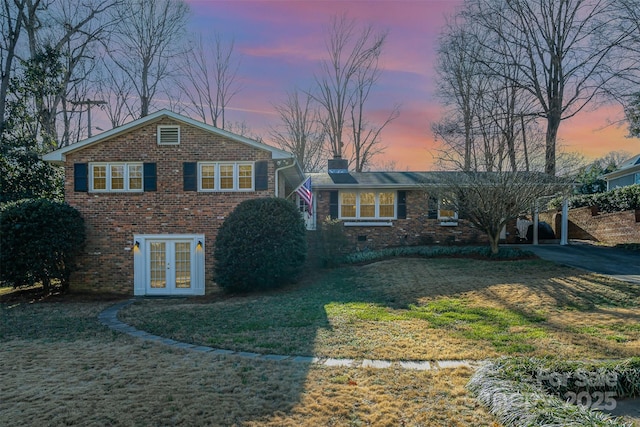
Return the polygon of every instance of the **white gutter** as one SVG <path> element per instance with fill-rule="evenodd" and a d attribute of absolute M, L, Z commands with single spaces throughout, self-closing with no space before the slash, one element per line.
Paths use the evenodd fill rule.
<path fill-rule="evenodd" d="M 279 172 L 286 169 L 293 167 L 297 165 L 297 162 L 294 157 L 292 164 L 279 168 L 275 170 L 275 197 L 279 197 Z"/>

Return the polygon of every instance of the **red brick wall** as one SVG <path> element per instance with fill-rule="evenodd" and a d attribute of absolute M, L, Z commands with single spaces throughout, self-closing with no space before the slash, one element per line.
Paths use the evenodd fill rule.
<path fill-rule="evenodd" d="M 375 227 L 365 226 L 345 226 L 344 231 L 350 246 L 349 251 L 354 251 L 366 249 L 377 249 L 405 245 L 409 246 L 437 244 L 488 244 L 488 239 L 484 233 L 470 225 L 467 221 L 460 220 L 458 226 L 441 226 L 439 220 L 433 219 L 428 219 L 428 194 L 421 190 L 407 191 L 407 219 L 392 220 L 393 227 L 379 226 Z M 317 216 L 319 224 L 329 216 L 330 191 L 317 191 L 316 195 L 317 199 Z M 508 227 L 509 236 L 515 236 L 515 223 Z"/>
<path fill-rule="evenodd" d="M 598 213 L 596 208 L 588 207 L 569 210 L 568 227 L 568 237 L 572 239 L 591 240 L 599 242 L 611 244 L 626 243 L 640 243 L 640 210 L 632 211 L 634 210 L 611 213 Z M 539 217 L 542 218 L 554 227 L 554 230 L 558 236 L 561 228 L 561 212 L 546 212 Z"/>
<path fill-rule="evenodd" d="M 213 251 L 216 233 L 224 220 L 237 204 L 249 198 L 273 196 L 274 192 L 274 165 L 269 161 L 269 190 L 257 192 L 200 193 L 183 191 L 183 162 L 212 161 L 250 161 L 271 159 L 270 153 L 201 130 L 181 123 L 181 143 L 177 146 L 158 146 L 156 142 L 156 126 L 160 124 L 177 124 L 167 118 L 112 139 L 67 155 L 65 170 L 65 195 L 67 203 L 79 210 L 85 221 L 87 232 L 86 248 L 79 261 L 81 269 L 72 277 L 72 285 L 88 286 L 97 290 L 133 293 L 133 234 L 192 234 L 201 233 L 205 235 L 205 287 L 210 287 L 213 279 Z M 157 169 L 157 191 L 140 193 L 99 193 L 73 192 L 73 163 L 108 162 L 108 161 L 155 162 Z"/>

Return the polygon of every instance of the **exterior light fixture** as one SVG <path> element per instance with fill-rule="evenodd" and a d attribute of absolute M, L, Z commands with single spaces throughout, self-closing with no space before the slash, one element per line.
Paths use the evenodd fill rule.
<path fill-rule="evenodd" d="M 136 249 L 139 249 L 140 247 L 140 243 L 139 241 L 135 241 L 135 245 L 134 245 Z"/>

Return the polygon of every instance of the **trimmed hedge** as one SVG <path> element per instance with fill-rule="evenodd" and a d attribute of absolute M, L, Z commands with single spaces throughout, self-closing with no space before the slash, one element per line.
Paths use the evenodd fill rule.
<path fill-rule="evenodd" d="M 498 254 L 493 254 L 490 247 L 482 246 L 463 246 L 459 247 L 445 246 L 403 246 L 371 251 L 365 251 L 350 254 L 344 257 L 343 262 L 347 264 L 357 264 L 377 261 L 378 260 L 392 257 L 415 256 L 432 258 L 443 257 L 463 257 L 502 260 L 510 260 L 528 258 L 536 258 L 536 255 L 530 251 L 523 250 L 515 248 L 499 248 Z"/>
<path fill-rule="evenodd" d="M 278 198 L 259 198 L 245 201 L 239 204 L 224 222 L 217 235 L 214 254 L 216 260 L 214 273 L 216 283 L 227 291 L 242 292 L 275 288 L 294 280 L 304 266 L 307 252 L 306 227 L 297 207 L 293 202 Z"/>
<path fill-rule="evenodd" d="M 590 207 L 593 206 L 597 207 L 600 212 L 618 212 L 622 211 L 640 209 L 640 184 L 617 188 L 607 192 L 601 193 L 574 196 L 569 199 L 569 204 L 570 208 Z M 549 203 L 549 207 L 553 209 L 560 209 L 562 204 L 562 199 L 556 198 Z"/>
<path fill-rule="evenodd" d="M 0 233 L 1 237 L 0 266 L 0 281 L 9 286 L 17 287 L 30 286 L 41 283 L 45 293 L 50 293 L 51 281 L 59 278 L 63 292 L 68 291 L 70 274 L 75 268 L 74 259 L 81 252 L 85 239 L 84 221 L 77 210 L 66 204 L 43 199 L 27 199 L 3 205 L 0 215 Z"/>

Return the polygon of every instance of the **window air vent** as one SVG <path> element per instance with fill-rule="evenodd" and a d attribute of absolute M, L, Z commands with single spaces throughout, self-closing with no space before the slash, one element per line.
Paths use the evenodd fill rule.
<path fill-rule="evenodd" d="M 180 126 L 158 126 L 157 133 L 157 139 L 158 145 L 176 145 L 180 144 Z"/>

